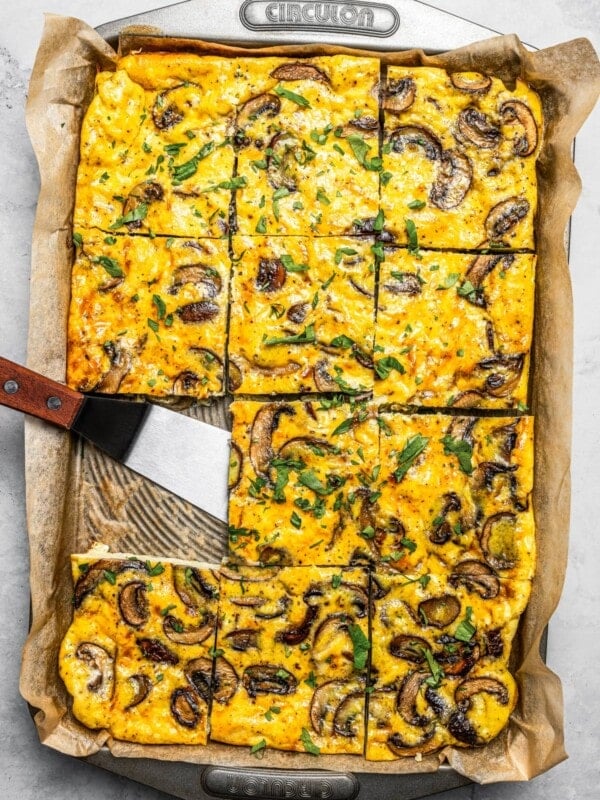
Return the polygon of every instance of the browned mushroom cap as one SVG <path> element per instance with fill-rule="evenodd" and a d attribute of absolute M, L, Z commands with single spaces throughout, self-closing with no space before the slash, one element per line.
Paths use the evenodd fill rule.
<path fill-rule="evenodd" d="M 152 109 L 152 116 L 155 126 L 161 130 L 167 130 L 173 127 L 184 119 L 184 114 L 183 107 L 190 102 L 190 94 L 201 94 L 200 86 L 187 82 L 169 88 L 158 95 Z"/>
<path fill-rule="evenodd" d="M 126 584 L 120 589 L 118 597 L 118 606 L 122 617 L 125 622 L 133 627 L 139 627 L 148 621 L 150 615 L 145 583 L 141 581 L 133 581 Z"/>
<path fill-rule="evenodd" d="M 202 714 L 196 693 L 189 687 L 181 687 L 174 690 L 171 696 L 170 705 L 171 712 L 179 724 L 185 727 L 192 729 L 196 727 L 202 718 Z"/>
<path fill-rule="evenodd" d="M 454 408 L 469 408 L 478 407 L 484 401 L 484 394 L 477 390 L 468 390 L 456 395 L 448 405 Z"/>
<path fill-rule="evenodd" d="M 305 320 L 311 306 L 305 302 L 299 302 L 292 305 L 287 311 L 286 316 L 293 324 L 301 324 Z"/>
<path fill-rule="evenodd" d="M 380 231 L 374 229 L 375 228 L 377 217 L 367 217 L 369 218 L 355 219 L 347 232 L 349 235 L 358 236 L 369 236 L 375 234 L 381 242 L 388 244 L 394 243 L 394 235 L 388 230 L 384 229 Z"/>
<path fill-rule="evenodd" d="M 76 657 L 82 661 L 88 666 L 90 674 L 90 679 L 87 684 L 87 689 L 90 691 L 100 695 L 103 699 L 108 699 L 112 694 L 114 682 L 114 660 L 107 650 L 99 645 L 89 642 L 83 642 L 77 648 L 75 653 Z"/>
<path fill-rule="evenodd" d="M 353 646 L 348 627 L 351 620 L 347 614 L 329 614 L 319 625 L 314 635 L 311 653 L 317 675 L 331 675 L 341 679 L 350 677 L 353 673 L 354 668 Z"/>
<path fill-rule="evenodd" d="M 453 526 L 447 518 L 450 513 L 460 511 L 462 507 L 462 503 L 458 495 L 454 492 L 448 492 L 443 497 L 444 503 L 439 517 L 429 534 L 429 539 L 436 544 L 443 544 L 450 539 L 453 534 Z"/>
<path fill-rule="evenodd" d="M 219 355 L 209 348 L 195 347 L 189 347 L 190 354 L 199 360 L 201 367 L 208 373 L 213 373 L 222 386 L 223 376 L 223 362 Z M 173 385 L 173 394 L 182 396 L 193 394 L 196 390 L 199 384 L 203 385 L 206 381 L 206 376 L 199 377 L 196 373 L 189 370 L 181 372 L 174 380 Z"/>
<path fill-rule="evenodd" d="M 485 489 L 489 491 L 493 491 L 496 478 L 500 477 L 508 480 L 509 489 L 512 490 L 512 485 L 515 480 L 513 473 L 517 470 L 517 465 L 510 465 L 505 463 L 491 462 L 481 462 L 474 471 L 471 479 L 472 483 L 472 487 L 475 492 Z"/>
<path fill-rule="evenodd" d="M 442 153 L 439 171 L 429 195 L 430 201 L 440 209 L 445 210 L 454 208 L 462 202 L 471 185 L 472 177 L 472 168 L 471 163 L 467 156 L 456 151 L 449 150 Z"/>
<path fill-rule="evenodd" d="M 265 599 L 255 612 L 255 616 L 260 619 L 273 619 L 283 615 L 286 611 L 290 603 L 290 599 L 286 594 L 274 600 L 269 600 Z"/>
<path fill-rule="evenodd" d="M 313 366 L 313 377 L 316 388 L 320 392 L 328 392 L 339 391 L 339 386 L 328 371 L 329 363 L 328 359 L 321 359 Z"/>
<path fill-rule="evenodd" d="M 463 642 L 448 635 L 444 635 L 439 638 L 438 642 L 444 646 L 442 650 L 436 654 L 436 660 L 441 665 L 446 676 L 464 676 L 469 672 L 480 657 L 480 648 L 477 642 L 473 640 L 469 642 Z"/>
<path fill-rule="evenodd" d="M 231 442 L 228 476 L 228 489 L 231 491 L 237 487 L 241 478 L 243 466 L 243 455 L 239 446 L 235 443 Z"/>
<path fill-rule="evenodd" d="M 287 276 L 287 272 L 281 260 L 276 258 L 272 259 L 261 258 L 255 282 L 257 289 L 262 292 L 270 292 L 277 291 L 283 287 Z"/>
<path fill-rule="evenodd" d="M 104 393 L 113 394 L 117 392 L 123 380 L 130 370 L 132 365 L 131 353 L 122 346 L 117 347 L 111 342 L 104 344 L 104 349 L 110 359 L 110 366 L 108 370 L 94 388 L 94 391 Z"/>
<path fill-rule="evenodd" d="M 499 591 L 500 585 L 499 579 L 491 567 L 482 562 L 474 560 L 467 560 L 456 565 L 452 571 L 449 580 L 450 584 L 455 587 L 462 584 L 470 592 L 474 592 L 478 594 L 484 599 L 490 599 L 496 597 Z"/>
<path fill-rule="evenodd" d="M 349 283 L 356 291 L 365 296 L 370 298 L 374 298 L 374 291 L 373 291 L 358 283 L 354 277 L 349 278 Z"/>
<path fill-rule="evenodd" d="M 363 692 L 353 692 L 345 697 L 336 709 L 333 720 L 333 729 L 334 733 L 344 737 L 351 738 L 358 736 L 363 727 L 364 709 L 365 701 Z"/>
<path fill-rule="evenodd" d="M 80 606 L 85 596 L 96 588 L 100 581 L 105 580 L 107 576 L 119 574 L 128 570 L 148 572 L 147 566 L 137 559 L 101 559 L 92 563 L 76 582 L 73 601 L 76 608 Z"/>
<path fill-rule="evenodd" d="M 205 608 L 206 601 L 218 598 L 219 594 L 217 581 L 213 582 L 213 574 L 208 570 L 203 570 L 193 567 L 188 567 L 176 564 L 173 568 L 173 578 L 175 590 L 185 605 L 188 614 L 195 615 Z"/>
<path fill-rule="evenodd" d="M 247 583 L 248 582 L 262 582 L 270 580 L 273 576 L 272 572 L 259 567 L 253 568 L 245 567 L 243 573 L 233 568 L 224 565 L 219 568 L 219 573 L 221 577 L 229 580 Z"/>
<path fill-rule="evenodd" d="M 258 649 L 258 643 L 259 629 L 253 628 L 245 628 L 243 629 L 237 629 L 226 634 L 224 638 L 230 644 L 231 648 L 237 651 L 244 652 L 250 649 Z"/>
<path fill-rule="evenodd" d="M 359 117 L 354 118 L 348 122 L 348 127 L 350 128 L 350 132 L 358 130 L 362 132 L 370 132 L 378 130 L 379 125 L 378 121 L 375 117 L 368 115 L 364 115 Z M 341 135 L 344 135 L 343 130 Z"/>
<path fill-rule="evenodd" d="M 504 644 L 502 636 L 502 628 L 500 627 L 484 632 L 483 637 L 485 648 L 485 654 L 494 658 L 498 658 L 502 656 L 504 651 Z"/>
<path fill-rule="evenodd" d="M 425 661 L 424 650 L 431 648 L 426 640 L 420 637 L 407 634 L 397 634 L 390 642 L 388 647 L 389 651 L 394 657 L 401 658 L 412 663 L 418 664 Z"/>
<path fill-rule="evenodd" d="M 340 699 L 347 690 L 348 684 L 344 681 L 330 681 L 323 684 L 316 689 L 313 695 L 310 706 L 310 717 L 312 726 L 316 733 L 321 735 L 331 731 L 334 715 L 340 703 Z"/>
<path fill-rule="evenodd" d="M 129 681 L 132 687 L 133 693 L 133 699 L 125 706 L 125 710 L 128 710 L 138 705 L 148 697 L 153 685 L 151 679 L 145 674 L 140 673 L 129 676 Z"/>
<path fill-rule="evenodd" d="M 236 119 L 236 128 L 244 128 L 259 117 L 272 118 L 279 114 L 281 107 L 281 102 L 278 96 L 270 93 L 264 93 L 250 99 L 243 104 L 238 112 Z"/>
<path fill-rule="evenodd" d="M 227 703 L 235 693 L 239 683 L 239 679 L 233 666 L 223 657 L 219 656 L 215 660 L 214 683 L 212 695 L 213 701 L 223 704 Z"/>
<path fill-rule="evenodd" d="M 123 217 L 133 217 L 130 222 L 125 223 L 129 231 L 135 231 L 142 227 L 146 209 L 140 207 L 147 206 L 154 202 L 163 200 L 164 192 L 162 185 L 155 181 L 150 180 L 138 184 L 130 191 L 123 205 Z"/>
<path fill-rule="evenodd" d="M 499 128 L 491 123 L 486 115 L 472 106 L 461 111 L 458 117 L 458 138 L 462 141 L 466 141 L 471 143 L 482 149 L 493 149 L 498 145 L 501 139 L 501 133 Z"/>
<path fill-rule="evenodd" d="M 239 389 L 243 381 L 243 374 L 238 364 L 233 359 L 229 358 L 228 365 L 228 376 L 227 380 L 228 390 L 233 393 Z"/>
<path fill-rule="evenodd" d="M 456 440 L 463 440 L 472 446 L 474 445 L 473 430 L 477 422 L 477 418 L 473 417 L 464 417 L 455 417 L 447 428 L 446 433 L 447 435 Z"/>
<path fill-rule="evenodd" d="M 335 452 L 336 447 L 326 440 L 311 436 L 299 436 L 288 440 L 281 446 L 277 454 L 278 458 L 295 461 L 300 461 L 307 463 L 312 458 Z"/>
<path fill-rule="evenodd" d="M 394 279 L 385 284 L 384 283 L 384 288 L 392 294 L 405 294 L 413 296 L 422 293 L 421 285 L 422 283 L 416 273 L 406 272 L 401 272 L 401 279 Z"/>
<path fill-rule="evenodd" d="M 198 644 L 206 640 L 215 631 L 215 621 L 213 615 L 207 615 L 206 619 L 202 625 L 195 627 L 185 628 L 179 619 L 172 615 L 166 615 L 163 622 L 163 630 L 168 639 L 174 643 L 186 645 L 193 645 Z"/>
<path fill-rule="evenodd" d="M 277 639 L 285 644 L 289 646 L 297 645 L 304 641 L 310 634 L 312 625 L 318 614 L 318 606 L 309 605 L 302 620 L 298 623 L 290 625 L 277 634 Z"/>
<path fill-rule="evenodd" d="M 417 713 L 416 704 L 421 686 L 428 677 L 430 677 L 430 673 L 423 671 L 413 671 L 406 676 L 402 682 L 397 696 L 396 703 L 397 709 L 401 717 L 407 724 L 419 727 L 424 727 L 431 721 L 430 717 Z"/>
<path fill-rule="evenodd" d="M 269 480 L 269 473 L 270 463 L 274 456 L 272 445 L 272 436 L 278 425 L 280 416 L 284 414 L 292 416 L 296 413 L 291 405 L 283 403 L 268 403 L 260 408 L 256 414 L 252 424 L 249 454 L 251 463 L 257 475 Z"/>
<path fill-rule="evenodd" d="M 472 304 L 482 308 L 487 308 L 487 301 L 484 294 L 482 285 L 484 280 L 498 264 L 502 264 L 503 270 L 508 269 L 514 261 L 514 256 L 509 254 L 483 254 L 478 256 L 474 259 L 466 272 L 463 287 L 468 280 L 472 286 L 474 290 L 467 293 L 461 293 L 462 297 Z"/>
<path fill-rule="evenodd" d="M 523 134 L 515 139 L 513 145 L 513 152 L 517 155 L 523 157 L 529 156 L 535 151 L 538 141 L 538 134 L 537 125 L 533 115 L 529 107 L 521 101 L 517 100 L 511 100 L 503 104 L 500 108 L 500 113 L 505 123 L 510 124 L 519 123 L 523 128 Z"/>
<path fill-rule="evenodd" d="M 261 664 L 252 665 L 246 668 L 242 677 L 242 683 L 250 697 L 256 697 L 257 694 L 270 694 L 285 695 L 294 693 L 297 686 L 297 681 L 293 674 L 282 667 L 277 665 L 261 663 Z"/>
<path fill-rule="evenodd" d="M 177 294 L 182 287 L 187 284 L 193 284 L 201 287 L 208 298 L 214 298 L 222 291 L 222 279 L 220 273 L 214 267 L 199 263 L 179 266 L 173 274 L 173 279 L 170 291 L 171 294 Z"/>
<path fill-rule="evenodd" d="M 423 148 L 424 154 L 429 160 L 436 161 L 440 159 L 442 155 L 442 147 L 438 138 L 428 130 L 421 127 L 409 125 L 410 126 L 401 126 L 392 131 L 389 137 L 389 141 L 394 152 L 400 153 L 404 151 L 406 147 L 414 148 L 418 146 Z"/>
<path fill-rule="evenodd" d="M 486 394 L 499 398 L 509 396 L 519 383 L 524 365 L 524 354 L 497 354 L 478 362 L 477 368 L 491 373 L 486 377 L 483 388 Z"/>
<path fill-rule="evenodd" d="M 189 661 L 184 670 L 185 677 L 201 698 L 207 703 L 209 702 L 213 685 L 213 660 L 206 657 L 201 657 Z"/>
<path fill-rule="evenodd" d="M 393 113 L 399 113 L 409 108 L 414 101 L 416 93 L 416 83 L 412 77 L 408 76 L 397 80 L 388 80 L 384 88 L 383 97 L 383 108 Z"/>
<path fill-rule="evenodd" d="M 259 561 L 262 566 L 278 567 L 283 566 L 291 566 L 293 562 L 290 552 L 286 548 L 280 547 L 275 547 L 271 545 L 265 545 L 258 548 Z"/>
<path fill-rule="evenodd" d="M 452 73 L 449 78 L 456 89 L 473 94 L 483 94 L 488 91 L 492 84 L 492 80 L 489 76 L 475 72 L 463 72 L 461 73 Z"/>
<path fill-rule="evenodd" d="M 147 659 L 155 663 L 164 663 L 174 665 L 179 662 L 179 657 L 157 639 L 145 638 L 141 638 L 136 640 L 142 654 Z"/>
<path fill-rule="evenodd" d="M 424 732 L 417 742 L 413 743 L 408 742 L 397 732 L 390 735 L 385 743 L 394 755 L 402 757 L 426 753 L 437 748 L 437 744 L 432 740 L 435 733 L 435 726 L 433 726 Z"/>
<path fill-rule="evenodd" d="M 294 62 L 280 65 L 271 72 L 269 75 L 279 81 L 288 81 L 311 80 L 329 83 L 329 77 L 322 71 L 315 66 L 305 62 Z"/>
<path fill-rule="evenodd" d="M 286 188 L 290 193 L 297 191 L 297 185 L 296 168 L 299 163 L 303 163 L 304 157 L 300 142 L 294 135 L 283 132 L 275 135 L 269 144 L 267 159 L 267 174 L 269 182 L 274 189 Z"/>
<path fill-rule="evenodd" d="M 451 716 L 448 725 L 449 732 L 458 740 L 471 746 L 477 746 L 485 743 L 485 739 L 480 736 L 466 714 L 469 708 L 472 696 L 483 692 L 493 695 L 499 704 L 507 705 L 509 701 L 509 693 L 505 686 L 499 681 L 493 678 L 481 677 L 466 680 L 459 684 L 455 692 L 455 698 L 458 708 Z"/>
<path fill-rule="evenodd" d="M 438 597 L 430 598 L 420 603 L 418 607 L 419 616 L 421 620 L 425 625 L 440 628 L 450 625 L 459 615 L 461 608 L 459 600 L 453 595 L 444 594 Z"/>
<path fill-rule="evenodd" d="M 176 311 L 177 314 L 184 323 L 194 323 L 210 321 L 219 315 L 220 307 L 215 303 L 208 300 L 193 302 L 180 307 Z"/>
<path fill-rule="evenodd" d="M 486 560 L 490 566 L 497 570 L 510 569 L 517 564 L 517 554 L 515 544 L 515 534 L 516 514 L 509 512 L 500 512 L 487 518 L 482 528 L 480 543 Z"/>
<path fill-rule="evenodd" d="M 516 196 L 512 196 L 496 204 L 490 211 L 485 222 L 485 229 L 489 242 L 500 243 L 503 236 L 511 231 L 529 213 L 530 205 L 526 198 Z"/>

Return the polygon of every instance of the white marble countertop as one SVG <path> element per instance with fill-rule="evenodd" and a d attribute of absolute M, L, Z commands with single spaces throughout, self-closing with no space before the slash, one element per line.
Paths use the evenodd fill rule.
<path fill-rule="evenodd" d="M 564 682 L 566 746 L 571 758 L 529 783 L 471 786 L 436 795 L 441 800 L 510 800 L 598 800 L 600 796 L 600 643 L 598 619 L 598 574 L 600 567 L 600 537 L 597 533 L 597 501 L 600 495 L 600 415 L 598 401 L 600 394 L 600 266 L 600 179 L 597 172 L 600 110 L 597 106 L 576 140 L 576 163 L 583 180 L 583 191 L 573 218 L 570 259 L 575 307 L 575 346 L 572 515 L 569 565 L 562 599 L 550 625 L 548 663 Z M 5 622 L 0 628 L 0 649 L 3 665 L 0 687 L 0 786 L 4 800 L 55 800 L 103 800 L 109 798 L 158 800 L 166 795 L 42 747 L 18 687 L 21 649 L 27 633 L 29 609 L 27 544 L 24 489 L 23 424 L 21 416 L 0 407 L 0 541 L 3 553 L 0 602 Z M 44 11 L 79 17 L 93 26 L 152 8 L 152 0 L 19 0 L 0 3 L 0 254 L 0 355 L 25 363 L 28 313 L 30 242 L 38 189 L 37 168 L 25 128 L 24 111 L 28 82 L 42 29 Z M 516 33 L 523 40 L 540 48 L 585 35 L 600 51 L 600 3 L 596 0 L 508 0 L 496 3 L 475 0 L 432 0 L 431 4 L 504 33 Z"/>

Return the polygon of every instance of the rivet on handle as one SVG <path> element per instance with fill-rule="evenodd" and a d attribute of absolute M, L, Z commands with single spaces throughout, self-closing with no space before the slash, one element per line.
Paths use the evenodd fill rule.
<path fill-rule="evenodd" d="M 62 402 L 59 397 L 55 396 L 51 396 L 47 398 L 46 404 L 49 410 L 59 410 L 62 406 Z"/>
<path fill-rule="evenodd" d="M 4 383 L 3 388 L 6 393 L 11 395 L 15 394 L 19 391 L 20 387 L 16 380 L 8 380 Z"/>

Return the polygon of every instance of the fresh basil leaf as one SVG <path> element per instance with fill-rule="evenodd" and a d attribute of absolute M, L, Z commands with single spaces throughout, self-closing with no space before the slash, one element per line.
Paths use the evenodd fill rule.
<path fill-rule="evenodd" d="M 396 481 L 400 482 L 405 476 L 415 460 L 426 448 L 430 439 L 419 434 L 416 434 L 408 439 L 403 449 L 397 456 L 398 465 L 393 474 Z"/>

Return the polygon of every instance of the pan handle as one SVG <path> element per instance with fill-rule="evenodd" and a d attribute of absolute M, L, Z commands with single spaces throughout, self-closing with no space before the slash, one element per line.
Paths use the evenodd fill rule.
<path fill-rule="evenodd" d="M 224 799 L 246 797 L 261 799 L 282 798 L 313 798 L 317 800 L 352 800 L 358 795 L 359 784 L 353 773 L 343 773 L 320 770 L 289 770 L 248 768 L 240 769 L 217 766 L 209 766 L 202 773 L 202 788 L 207 795 Z"/>
<path fill-rule="evenodd" d="M 70 429 L 85 398 L 83 395 L 61 384 L 0 356 L 0 404 L 42 419 L 63 428 Z"/>

